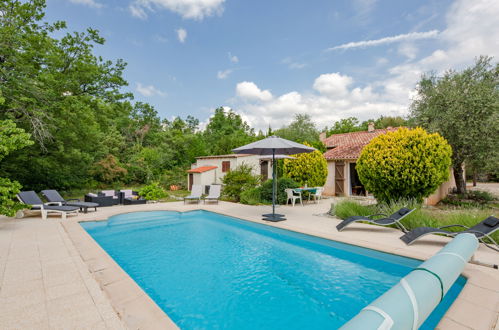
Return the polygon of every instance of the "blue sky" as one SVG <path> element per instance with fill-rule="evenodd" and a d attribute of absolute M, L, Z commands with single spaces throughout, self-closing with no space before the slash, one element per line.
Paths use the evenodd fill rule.
<path fill-rule="evenodd" d="M 319 129 L 336 121 L 353 115 L 363 120 L 384 115 L 406 115 L 415 85 L 423 72 L 433 71 L 441 72 L 450 68 L 460 69 L 473 63 L 474 57 L 483 55 L 499 56 L 499 0 L 439 0 L 417 1 L 373 0 L 327 1 L 285 0 L 120 0 L 47 0 L 47 17 L 49 21 L 66 20 L 70 31 L 80 31 L 90 27 L 98 29 L 106 40 L 106 44 L 95 49 L 97 53 L 107 59 L 123 58 L 128 64 L 125 76 L 136 99 L 152 104 L 163 118 L 192 115 L 206 122 L 217 106 L 231 107 L 257 129 L 277 128 L 290 122 L 296 113 L 310 113 Z"/>

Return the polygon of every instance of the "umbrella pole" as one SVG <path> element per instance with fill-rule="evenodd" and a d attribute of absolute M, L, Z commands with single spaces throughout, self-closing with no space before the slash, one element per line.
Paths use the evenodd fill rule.
<path fill-rule="evenodd" d="M 277 214 L 275 213 L 276 193 L 277 188 L 276 175 L 275 151 L 275 150 L 276 149 L 272 149 L 272 181 L 273 186 L 272 193 L 272 214 L 264 214 L 263 216 L 263 220 L 275 222 L 280 221 L 286 220 L 283 214 Z"/>
<path fill-rule="evenodd" d="M 275 154 L 275 149 L 272 149 L 273 155 L 272 153 L 273 159 L 272 158 L 273 171 L 272 176 L 273 180 L 273 184 L 272 203 L 272 212 L 274 218 L 275 216 L 275 203 L 276 185 L 276 177 L 275 173 L 276 173 Z"/>

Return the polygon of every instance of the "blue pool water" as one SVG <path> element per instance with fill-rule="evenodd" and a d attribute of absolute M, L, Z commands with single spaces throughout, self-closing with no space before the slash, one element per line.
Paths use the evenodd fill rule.
<path fill-rule="evenodd" d="M 197 211 L 182 213 L 164 211 L 128 213 L 112 217 L 107 221 L 80 223 L 87 231 L 169 316 L 181 329 L 332 329 L 340 327 L 367 305 L 394 285 L 413 268 L 419 265 L 420 261 L 345 244 L 245 221 L 205 211 Z M 465 278 L 460 277 L 431 316 L 427 320 L 421 329 L 433 329 L 442 316 L 464 286 Z"/>

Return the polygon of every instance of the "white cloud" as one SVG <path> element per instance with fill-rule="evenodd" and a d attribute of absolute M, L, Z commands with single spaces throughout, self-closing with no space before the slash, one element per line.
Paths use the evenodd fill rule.
<path fill-rule="evenodd" d="M 220 79 L 224 79 L 228 78 L 228 77 L 232 72 L 234 70 L 230 69 L 229 69 L 222 71 L 218 71 L 217 74 L 217 78 Z"/>
<path fill-rule="evenodd" d="M 309 92 L 290 91 L 274 96 L 260 97 L 263 92 L 256 84 L 248 82 L 238 84 L 235 91 L 239 97 L 233 100 L 233 106 L 242 117 L 257 129 L 278 128 L 291 122 L 296 113 L 306 113 L 310 115 L 319 128 L 332 125 L 333 121 L 352 116 L 365 120 L 383 115 L 394 116 L 408 114 L 408 108 L 415 95 L 415 88 L 423 73 L 433 71 L 439 74 L 449 69 L 461 70 L 473 64 L 475 58 L 480 55 L 494 56 L 496 62 L 499 57 L 499 26 L 496 21 L 499 16 L 499 1 L 491 0 L 457 0 L 450 8 L 446 17 L 446 27 L 436 37 L 439 46 L 428 55 L 422 56 L 415 45 L 411 40 L 403 39 L 404 43 L 398 48 L 398 52 L 406 57 L 405 61 L 401 64 L 389 67 L 387 58 L 377 58 L 377 64 L 387 66 L 386 71 L 378 74 L 379 80 L 364 84 L 359 84 L 351 77 L 343 73 L 326 73 L 318 76 L 313 82 Z"/>
<path fill-rule="evenodd" d="M 97 2 L 94 0 L 71 0 L 69 1 L 75 4 L 79 4 L 87 6 L 91 8 L 97 8 L 95 9 L 102 8 L 103 6 L 101 3 Z"/>
<path fill-rule="evenodd" d="M 132 4 L 128 6 L 128 8 L 132 16 L 145 20 L 147 17 L 147 15 L 145 11 L 142 7 Z"/>
<path fill-rule="evenodd" d="M 281 61 L 282 63 L 287 65 L 290 69 L 301 69 L 307 66 L 307 65 L 308 64 L 304 63 L 293 61 L 293 59 L 289 57 L 285 58 Z"/>
<path fill-rule="evenodd" d="M 223 13 L 223 4 L 226 0 L 135 0 L 129 5 L 129 9 L 133 16 L 143 19 L 147 18 L 146 10 L 152 12 L 159 9 L 168 10 L 178 14 L 186 19 L 190 19 L 201 20 L 205 17 Z"/>
<path fill-rule="evenodd" d="M 238 63 L 239 62 L 239 58 L 236 56 L 231 54 L 231 52 L 228 53 L 228 57 L 230 61 L 230 62 L 234 63 Z"/>
<path fill-rule="evenodd" d="M 181 28 L 178 29 L 174 31 L 176 31 L 178 40 L 182 43 L 184 43 L 187 37 L 187 31 L 185 29 Z"/>
<path fill-rule="evenodd" d="M 245 81 L 237 84 L 236 89 L 236 93 L 240 98 L 244 100 L 255 101 L 270 101 L 273 97 L 270 91 L 266 90 L 262 90 L 258 88 L 256 84 L 252 82 Z"/>
<path fill-rule="evenodd" d="M 352 77 L 342 75 L 338 73 L 332 73 L 328 74 L 322 74 L 315 80 L 313 85 L 314 89 L 318 91 L 322 94 L 326 94 L 332 96 L 342 96 L 348 94 L 348 87 L 353 81 Z"/>
<path fill-rule="evenodd" d="M 438 30 L 433 30 L 425 32 L 413 32 L 379 39 L 354 42 L 351 42 L 344 44 L 332 47 L 327 49 L 327 51 L 338 50 L 344 50 L 358 48 L 363 48 L 387 44 L 404 41 L 423 39 L 434 38 L 438 36 L 439 32 Z"/>
<path fill-rule="evenodd" d="M 142 95 L 147 97 L 158 96 L 165 97 L 166 93 L 156 88 L 155 86 L 151 85 L 142 85 L 142 83 L 138 82 L 136 87 L 136 91 L 140 93 Z"/>
<path fill-rule="evenodd" d="M 418 49 L 413 43 L 402 43 L 398 48 L 398 53 L 404 56 L 409 60 L 412 60 L 416 58 L 417 57 Z"/>

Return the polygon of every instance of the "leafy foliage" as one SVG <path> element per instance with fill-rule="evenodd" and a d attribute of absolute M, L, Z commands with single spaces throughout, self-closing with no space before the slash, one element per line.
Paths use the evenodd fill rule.
<path fill-rule="evenodd" d="M 357 163 L 356 168 L 361 181 L 368 191 L 372 192 L 379 202 L 387 202 L 404 198 L 412 198 L 421 201 L 432 193 L 444 182 L 448 179 L 452 150 L 445 140 L 437 133 L 429 134 L 421 128 L 411 129 L 401 128 L 396 131 L 381 135 L 373 139 L 362 151 Z"/>
<path fill-rule="evenodd" d="M 276 204 L 286 204 L 287 196 L 285 190 L 289 188 L 291 189 L 298 188 L 299 184 L 294 180 L 289 178 L 284 177 L 277 179 L 276 196 Z M 273 180 L 267 180 L 262 184 L 261 189 L 261 201 L 265 203 L 272 203 L 272 188 Z"/>
<path fill-rule="evenodd" d="M 115 156 L 110 154 L 106 156 L 106 157 L 95 164 L 95 167 L 92 172 L 96 178 L 98 180 L 105 183 L 112 183 L 117 181 L 121 181 L 125 176 L 127 174 L 127 170 L 121 166 Z"/>
<path fill-rule="evenodd" d="M 223 194 L 228 198 L 239 203 L 242 192 L 256 187 L 260 182 L 260 177 L 252 174 L 252 167 L 246 164 L 242 164 L 235 169 L 230 171 L 224 176 L 222 180 L 224 185 Z"/>
<path fill-rule="evenodd" d="M 261 203 L 261 189 L 260 187 L 256 187 L 243 191 L 240 196 L 240 203 L 250 205 L 257 205 Z"/>
<path fill-rule="evenodd" d="M 453 151 L 452 157 L 454 173 L 459 194 L 464 193 L 466 189 L 463 173 L 463 167 L 464 161 L 472 170 L 498 172 L 499 153 L 499 63 L 491 64 L 492 58 L 481 56 L 473 66 L 461 72 L 448 71 L 441 78 L 433 74 L 423 76 L 417 87 L 417 96 L 411 106 L 412 115 L 416 123 L 432 132 L 438 132 L 445 138 L 452 147 Z"/>
<path fill-rule="evenodd" d="M 156 200 L 156 201 L 166 197 L 167 195 L 166 191 L 160 186 L 159 182 L 154 182 L 149 185 L 145 186 L 141 189 L 139 191 L 139 195 L 143 197 L 148 200 Z"/>
<path fill-rule="evenodd" d="M 302 185 L 307 185 L 313 187 L 321 187 L 325 184 L 328 172 L 327 167 L 327 162 L 320 151 L 316 150 L 310 153 L 304 153 L 292 156 L 297 158 L 295 159 L 284 159 L 284 175 L 294 180 Z M 305 145 L 309 145 L 306 142 Z"/>
<path fill-rule="evenodd" d="M 9 120 L 0 120 L 0 161 L 10 153 L 16 150 L 21 149 L 34 143 L 30 139 L 30 134 L 25 133 L 24 129 L 17 128 L 13 122 Z M 14 216 L 17 211 L 26 207 L 24 204 L 14 201 L 15 196 L 20 190 L 22 186 L 19 182 L 0 177 L 0 215 Z"/>

